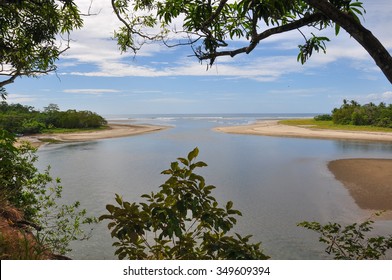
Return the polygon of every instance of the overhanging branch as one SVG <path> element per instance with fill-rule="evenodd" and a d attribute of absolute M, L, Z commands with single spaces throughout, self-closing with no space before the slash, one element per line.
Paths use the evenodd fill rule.
<path fill-rule="evenodd" d="M 220 56 L 229 56 L 233 57 L 239 54 L 244 53 L 249 54 L 257 45 L 260 41 L 269 37 L 273 35 L 282 33 L 298 29 L 302 27 L 311 25 L 327 18 L 321 13 L 315 13 L 304 17 L 287 24 L 265 30 L 264 32 L 260 33 L 253 37 L 249 45 L 244 47 L 233 50 L 216 52 L 214 53 L 209 53 L 195 54 L 200 60 L 205 60 L 209 59 L 213 61 Z"/>
<path fill-rule="evenodd" d="M 317 9 L 322 13 L 328 18 L 334 22 L 339 25 L 344 29 L 359 43 L 360 43 L 374 60 L 377 65 L 382 71 L 391 84 L 392 82 L 392 58 L 390 54 L 387 50 L 375 36 L 359 22 L 355 18 L 348 14 L 341 11 L 327 1 L 323 0 L 303 0 L 313 7 Z"/>

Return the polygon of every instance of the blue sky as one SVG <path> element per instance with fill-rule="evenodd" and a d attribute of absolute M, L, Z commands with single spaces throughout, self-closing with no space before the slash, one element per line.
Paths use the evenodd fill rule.
<path fill-rule="evenodd" d="M 234 58 L 220 58 L 210 70 L 206 71 L 206 64 L 201 64 L 194 58 L 190 47 L 167 48 L 161 44 L 146 45 L 135 57 L 132 53 L 121 54 L 111 37 L 119 24 L 110 7 L 108 0 L 93 0 L 92 12 L 100 11 L 98 15 L 85 18 L 84 28 L 71 34 L 72 41 L 70 50 L 65 53 L 58 62 L 58 72 L 38 78 L 20 78 L 6 88 L 9 94 L 8 99 L 10 103 L 20 103 L 41 109 L 51 103 L 58 104 L 62 110 L 70 109 L 89 110 L 102 114 L 197 113 L 325 113 L 340 105 L 343 99 L 354 99 L 361 103 L 374 102 L 392 103 L 392 87 L 370 57 L 355 40 L 351 38 L 342 30 L 339 36 L 335 37 L 332 30 L 324 33 L 332 40 L 327 46 L 327 54 L 315 54 L 304 66 L 297 62 L 298 46 L 302 42 L 300 33 L 296 31 L 276 36 L 260 43 L 250 55 L 239 55 Z M 390 0 L 363 0 L 366 11 L 364 25 L 374 33 L 389 51 L 392 51 L 392 4 Z M 87 11 L 90 1 L 77 0 L 82 13 Z M 237 41 L 238 47 L 246 43 Z"/>

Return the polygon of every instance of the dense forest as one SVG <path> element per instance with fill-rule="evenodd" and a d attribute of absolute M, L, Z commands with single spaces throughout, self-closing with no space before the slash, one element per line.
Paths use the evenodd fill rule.
<path fill-rule="evenodd" d="M 103 117 L 91 111 L 80 111 L 74 110 L 60 111 L 58 105 L 54 104 L 50 104 L 41 111 L 35 110 L 34 107 L 17 104 L 9 104 L 4 101 L 0 103 L 0 129 L 4 129 L 12 133 L 25 135 L 30 134 L 41 133 L 44 129 L 63 128 L 69 129 L 76 128 L 82 129 L 95 128 L 99 128 L 107 123 Z"/>
<path fill-rule="evenodd" d="M 338 108 L 334 108 L 331 115 L 322 115 L 314 117 L 317 120 L 332 120 L 335 124 L 352 125 L 356 125 L 360 126 L 362 125 L 383 127 L 387 127 L 392 128 L 392 104 L 387 105 L 382 102 L 378 105 L 371 103 L 361 105 L 357 102 L 353 100 L 349 102 L 344 99 L 342 105 Z"/>

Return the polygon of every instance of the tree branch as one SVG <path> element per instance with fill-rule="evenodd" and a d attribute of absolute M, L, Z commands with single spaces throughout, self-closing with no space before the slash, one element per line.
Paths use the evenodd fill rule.
<path fill-rule="evenodd" d="M 222 56 L 229 56 L 233 57 L 238 54 L 243 53 L 249 54 L 257 45 L 260 41 L 269 37 L 273 35 L 283 33 L 289 31 L 298 29 L 304 26 L 308 26 L 326 18 L 322 13 L 315 13 L 302 18 L 284 25 L 268 29 L 254 37 L 248 46 L 228 51 L 223 51 L 214 53 L 210 53 L 196 54 L 199 60 L 206 60 L 208 59 L 213 60 L 217 57 Z"/>
<path fill-rule="evenodd" d="M 303 0 L 308 4 L 317 9 L 322 13 L 328 18 L 333 21 L 347 31 L 357 42 L 361 44 L 374 60 L 377 65 L 382 71 L 391 84 L 392 82 L 392 58 L 390 54 L 377 38 L 367 29 L 359 22 L 355 18 L 348 14 L 341 11 L 327 1 L 323 0 Z"/>
<path fill-rule="evenodd" d="M 14 82 L 14 81 L 19 75 L 20 74 L 15 74 L 9 78 L 5 80 L 0 82 L 0 87 L 3 87 Z"/>

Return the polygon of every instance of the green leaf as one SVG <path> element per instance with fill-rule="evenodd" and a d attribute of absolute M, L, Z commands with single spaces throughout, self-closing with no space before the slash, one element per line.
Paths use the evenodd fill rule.
<path fill-rule="evenodd" d="M 113 205 L 108 204 L 107 206 L 106 204 L 106 209 L 111 213 L 115 212 L 116 207 Z"/>
<path fill-rule="evenodd" d="M 188 166 L 189 163 L 187 159 L 183 158 L 178 158 L 179 161 L 186 166 Z"/>
<path fill-rule="evenodd" d="M 339 33 L 341 28 L 339 24 L 335 24 L 335 35 L 337 36 Z"/>
<path fill-rule="evenodd" d="M 199 153 L 199 149 L 196 147 L 195 149 L 188 154 L 188 159 L 190 163 L 194 158 L 195 158 L 197 157 Z"/>
<path fill-rule="evenodd" d="M 117 194 L 115 194 L 115 198 L 116 202 L 120 205 L 124 204 L 123 203 L 122 197 Z"/>

